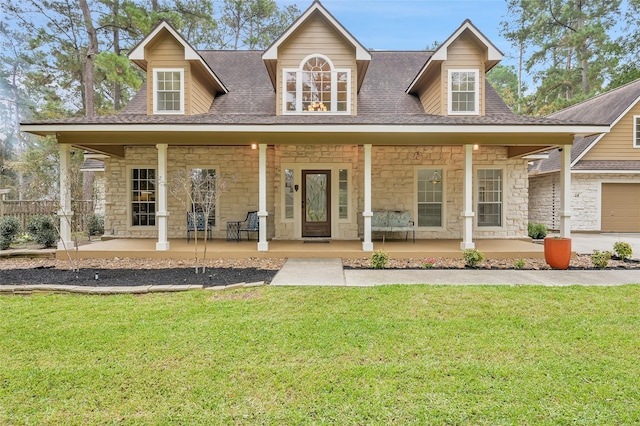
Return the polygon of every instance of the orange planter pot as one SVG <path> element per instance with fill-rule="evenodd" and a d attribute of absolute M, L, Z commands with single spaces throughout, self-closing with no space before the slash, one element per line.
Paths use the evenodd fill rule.
<path fill-rule="evenodd" d="M 544 239 L 544 251 L 546 263 L 553 269 L 567 269 L 570 263 L 571 257 L 571 238 L 562 238 L 548 237 Z"/>

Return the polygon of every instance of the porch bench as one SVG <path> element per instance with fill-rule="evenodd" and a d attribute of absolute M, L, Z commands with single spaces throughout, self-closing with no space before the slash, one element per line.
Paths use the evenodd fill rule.
<path fill-rule="evenodd" d="M 405 210 L 379 210 L 377 211 L 373 211 L 371 230 L 373 232 L 383 232 L 383 244 L 385 240 L 387 232 L 405 232 L 405 242 L 408 238 L 408 233 L 412 231 L 413 241 L 415 244 L 415 230 L 414 221 L 411 221 L 410 212 Z"/>
<path fill-rule="evenodd" d="M 211 230 L 211 225 L 205 219 L 204 213 L 200 212 L 194 213 L 187 213 L 187 244 L 190 240 L 190 233 L 193 232 L 203 231 L 207 231 L 207 239 L 212 239 Z"/>

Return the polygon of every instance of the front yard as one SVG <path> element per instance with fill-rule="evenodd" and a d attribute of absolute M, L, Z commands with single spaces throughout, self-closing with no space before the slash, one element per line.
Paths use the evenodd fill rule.
<path fill-rule="evenodd" d="M 282 288 L 264 287 L 227 292 L 198 291 L 178 294 L 91 297 L 70 295 L 0 296 L 0 424 L 475 424 L 640 424 L 640 369 L 637 352 L 640 345 L 640 285 L 602 288 L 385 286 L 372 288 Z"/>

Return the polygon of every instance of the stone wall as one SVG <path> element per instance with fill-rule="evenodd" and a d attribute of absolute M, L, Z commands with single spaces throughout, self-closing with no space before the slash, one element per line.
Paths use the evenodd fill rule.
<path fill-rule="evenodd" d="M 542 223 L 550 230 L 558 230 L 560 222 L 559 220 L 560 198 L 560 178 L 558 173 L 554 173 L 540 176 L 532 176 L 529 180 L 529 222 L 534 223 Z"/>

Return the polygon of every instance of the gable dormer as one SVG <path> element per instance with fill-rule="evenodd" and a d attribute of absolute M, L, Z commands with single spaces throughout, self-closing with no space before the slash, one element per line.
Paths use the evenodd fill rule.
<path fill-rule="evenodd" d="M 162 21 L 150 34 L 131 51 L 129 58 L 147 74 L 147 115 L 191 115 L 207 113 L 216 95 L 229 92 L 209 66 L 192 46 L 170 25 L 166 21 Z"/>
<path fill-rule="evenodd" d="M 485 74 L 501 60 L 504 55 L 467 19 L 433 54 L 420 71 L 406 91 L 419 97 L 426 113 L 438 115 L 463 116 L 470 116 L 485 115 Z"/>
<path fill-rule="evenodd" d="M 372 56 L 319 2 L 315 1 L 263 54 L 262 58 L 267 69 L 276 94 L 276 111 L 278 115 L 287 114 L 328 114 L 357 115 L 357 96 Z"/>

